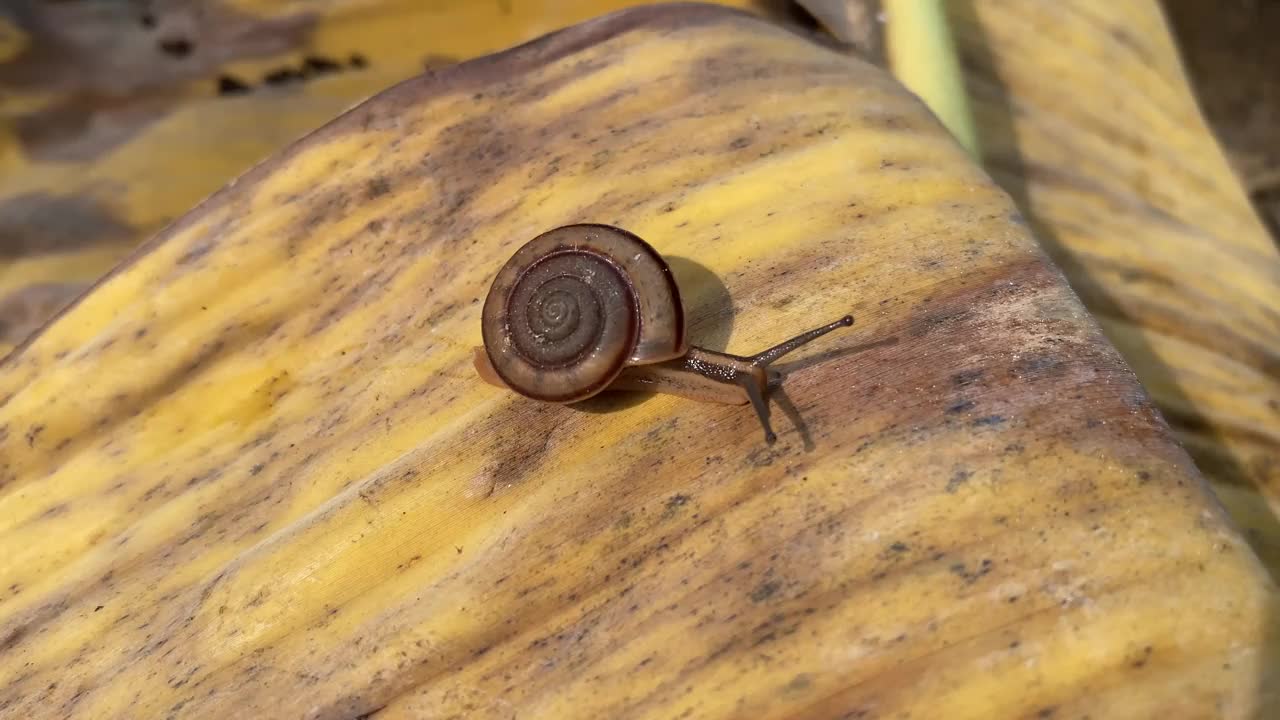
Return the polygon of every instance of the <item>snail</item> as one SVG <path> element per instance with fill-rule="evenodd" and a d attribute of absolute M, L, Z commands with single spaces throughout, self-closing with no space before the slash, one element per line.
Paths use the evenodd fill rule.
<path fill-rule="evenodd" d="M 687 345 L 680 293 L 668 264 L 651 245 L 628 231 L 602 224 L 572 224 L 548 231 L 523 244 L 497 273 L 482 309 L 483 347 L 475 348 L 475 367 L 482 380 L 540 402 L 575 403 L 607 390 L 639 390 L 671 394 L 699 401 L 739 405 L 752 403 L 769 444 L 777 440 L 768 420 L 765 395 L 782 381 L 780 374 L 769 369 L 770 363 L 825 334 L 853 323 L 851 315 L 808 331 L 752 356 L 738 356 Z"/>

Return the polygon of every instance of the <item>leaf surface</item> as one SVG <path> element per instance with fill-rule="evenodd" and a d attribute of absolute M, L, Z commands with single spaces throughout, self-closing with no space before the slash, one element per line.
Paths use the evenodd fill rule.
<path fill-rule="evenodd" d="M 577 26 L 520 48 L 421 77 L 385 92 L 283 151 L 182 218 L 6 361 L 0 374 L 0 707 L 19 717 L 251 716 L 532 717 L 1246 717 L 1256 705 L 1271 584 L 1134 378 L 1001 191 L 973 164 L 922 105 L 880 70 L 744 14 L 700 5 L 635 10 Z M 787 363 L 785 393 L 774 401 L 780 443 L 765 447 L 750 411 L 659 396 L 623 396 L 577 408 L 532 403 L 478 382 L 469 363 L 489 279 L 515 248 L 539 231 L 579 220 L 615 223 L 641 234 L 672 260 L 695 343 L 745 353 L 849 312 L 858 323 Z"/>

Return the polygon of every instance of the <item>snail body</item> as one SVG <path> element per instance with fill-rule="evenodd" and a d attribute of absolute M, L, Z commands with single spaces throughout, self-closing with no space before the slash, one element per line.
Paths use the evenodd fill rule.
<path fill-rule="evenodd" d="M 550 230 L 523 245 L 497 273 L 482 310 L 483 347 L 475 350 L 475 366 L 482 380 L 543 402 L 570 403 L 584 400 L 606 390 L 640 390 L 672 394 L 699 401 L 732 404 L 753 403 L 770 443 L 776 437 L 769 426 L 764 396 L 781 379 L 767 368 L 772 361 L 832 330 L 853 324 L 850 316 L 798 336 L 754 356 L 736 356 L 687 345 L 683 310 L 676 281 L 663 257 L 640 237 L 619 228 L 596 224 L 574 224 Z"/>

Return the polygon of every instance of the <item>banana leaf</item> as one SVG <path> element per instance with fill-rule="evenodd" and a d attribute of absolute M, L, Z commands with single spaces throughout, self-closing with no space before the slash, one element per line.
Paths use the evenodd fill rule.
<path fill-rule="evenodd" d="M 920 102 L 880 68 L 744 13 L 707 5 L 638 8 L 583 23 L 511 50 L 428 73 L 379 94 L 277 154 L 178 219 L 8 357 L 0 371 L 0 708 L 17 717 L 807 717 L 1246 717 L 1263 705 L 1274 592 L 1270 578 L 1134 375 L 1013 203 Z M 580 407 L 537 403 L 480 382 L 471 364 L 488 282 L 520 243 L 550 227 L 581 221 L 611 222 L 641 235 L 669 259 L 683 295 L 691 341 L 716 350 L 752 352 L 813 321 L 853 314 L 857 324 L 786 362 L 783 390 L 772 397 L 779 442 L 766 445 L 749 410 L 658 395 L 621 395 Z"/>

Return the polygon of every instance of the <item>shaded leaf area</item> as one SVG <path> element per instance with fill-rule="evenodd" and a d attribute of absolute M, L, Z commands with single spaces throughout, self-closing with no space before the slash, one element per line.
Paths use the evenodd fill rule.
<path fill-rule="evenodd" d="M 1218 482 L 1217 491 L 1273 572 L 1280 566 L 1280 525 L 1275 518 L 1280 467 L 1280 385 L 1276 380 L 1280 325 L 1280 259 L 1201 117 L 1157 3 L 1033 3 L 969 0 L 947 4 L 968 73 L 968 89 L 976 103 L 987 167 L 1029 218 L 1037 235 L 1137 373 L 1205 473 Z M 1205 89 L 1207 67 L 1222 68 L 1225 58 L 1188 48 L 1208 103 L 1221 124 L 1230 96 L 1250 106 L 1225 135 L 1251 188 L 1265 187 L 1267 157 L 1258 120 L 1270 111 L 1269 85 L 1242 95 L 1246 74 Z M 855 22 L 871 13 L 868 0 L 809 1 L 836 35 L 857 40 L 869 33 Z M 1184 22 L 1197 11 L 1205 17 L 1190 38 L 1206 38 L 1224 26 L 1242 34 L 1240 5 L 1191 8 L 1193 3 L 1170 3 Z M 1264 37 L 1269 10 L 1258 6 L 1248 37 Z M 1251 51 L 1232 46 L 1231 58 Z"/>
<path fill-rule="evenodd" d="M 1010 199 L 970 162 L 922 105 L 880 70 L 749 16 L 707 6 L 628 11 L 392 88 L 272 158 L 177 222 L 3 364 L 0 385 L 0 709 L 19 717 L 253 716 L 300 717 L 754 717 L 1244 717 L 1257 706 L 1271 585 L 1130 371 L 1028 230 Z M 788 329 L 852 313 L 858 324 L 790 361 L 771 448 L 747 410 L 660 397 L 611 398 L 583 408 L 534 404 L 478 382 L 469 362 L 491 273 L 528 237 L 555 225 L 590 220 L 623 225 L 676 261 L 693 341 L 741 353 L 775 342 Z"/>
<path fill-rule="evenodd" d="M 1280 3 L 1243 0 L 1207 4 L 1186 0 L 1165 0 L 1162 4 L 1176 33 L 1182 54 L 1206 115 L 1222 139 L 1233 165 L 1237 169 L 1274 237 L 1280 239 L 1280 79 L 1273 70 L 1280 64 L 1280 49 L 1272 40 L 1280 31 Z"/>
<path fill-rule="evenodd" d="M 1274 516 L 1280 498 L 1280 256 L 1199 112 L 1156 2 L 1043 4 L 979 0 L 950 6 L 964 53 L 990 171 L 1027 212 L 1036 234 L 1132 366 L 1202 470 L 1218 482 L 1218 490 L 1273 571 L 1280 566 L 1280 526 Z M 1063 47 L 1074 60 L 1063 65 Z"/>
<path fill-rule="evenodd" d="M 0 314 L 0 353 L 6 352 L 65 303 L 44 304 L 49 284 L 78 289 L 68 300 L 97 280 L 141 242 L 252 165 L 370 95 L 408 77 L 517 44 L 554 29 L 636 2 L 624 0 L 543 0 L 506 3 L 337 0 L 323 3 L 242 2 L 181 0 L 154 3 L 17 1 L 0 8 L 0 185 L 0 309 L 46 307 L 48 312 Z M 35 207 L 67 206 L 78 212 L 89 208 L 101 218 L 49 242 L 44 218 L 28 207 L 35 197 Z M 781 22 L 793 22 L 800 15 L 785 0 L 726 0 Z"/>

